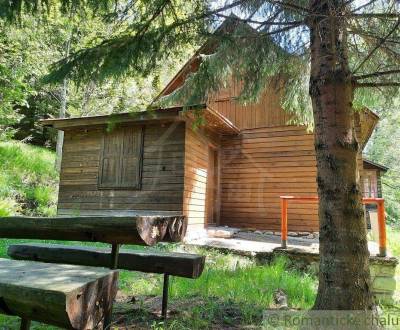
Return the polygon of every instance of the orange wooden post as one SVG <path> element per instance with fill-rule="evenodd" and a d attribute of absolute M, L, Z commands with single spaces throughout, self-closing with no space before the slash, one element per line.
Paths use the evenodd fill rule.
<path fill-rule="evenodd" d="M 379 200 L 377 201 L 378 211 L 378 218 L 379 238 L 379 248 L 380 256 L 385 257 L 386 255 L 386 234 L 385 215 L 384 204 L 384 200 Z"/>
<path fill-rule="evenodd" d="M 288 216 L 287 212 L 288 200 L 286 199 L 281 197 L 281 247 L 283 248 L 287 248 L 287 242 L 288 226 L 287 228 Z"/>

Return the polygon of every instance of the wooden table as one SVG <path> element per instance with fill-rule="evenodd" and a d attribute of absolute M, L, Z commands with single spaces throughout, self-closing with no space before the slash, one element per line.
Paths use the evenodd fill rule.
<path fill-rule="evenodd" d="M 69 329 L 92 329 L 102 322 L 109 323 L 113 303 L 117 290 L 118 271 L 103 268 L 60 264 L 50 264 L 38 262 L 9 260 L 0 258 L 0 313 L 18 316 L 22 318 L 21 329 L 29 329 L 30 320 L 33 320 Z"/>

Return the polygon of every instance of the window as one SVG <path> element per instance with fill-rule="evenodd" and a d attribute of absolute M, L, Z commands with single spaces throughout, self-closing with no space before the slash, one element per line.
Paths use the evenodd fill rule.
<path fill-rule="evenodd" d="M 363 197 L 372 197 L 374 198 L 378 196 L 377 187 L 377 180 L 375 172 L 371 171 L 364 171 L 363 186 Z"/>
<path fill-rule="evenodd" d="M 143 139 L 143 127 L 125 127 L 115 129 L 111 132 L 104 133 L 100 161 L 99 176 L 98 185 L 100 189 L 140 189 L 141 183 L 142 161 Z"/>

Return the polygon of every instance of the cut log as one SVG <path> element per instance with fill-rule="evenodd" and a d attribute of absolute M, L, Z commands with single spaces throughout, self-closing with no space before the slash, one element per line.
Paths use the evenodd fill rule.
<path fill-rule="evenodd" d="M 168 225 L 167 235 L 165 236 L 164 241 L 173 242 L 178 242 L 182 241 L 186 234 L 187 228 L 187 221 L 186 217 L 182 216 L 172 218 Z"/>
<path fill-rule="evenodd" d="M 27 320 L 34 320 L 68 329 L 94 329 L 111 309 L 117 290 L 118 272 L 100 268 L 66 265 L 58 265 L 25 261 L 18 261 L 6 259 L 0 259 L 0 296 L 2 300 L 0 312 L 19 316 Z"/>
<path fill-rule="evenodd" d="M 175 220 L 176 216 L 133 216 L 119 217 L 115 216 L 91 217 L 56 217 L 52 218 L 30 217 L 0 217 L 0 237 L 5 238 L 34 239 L 64 240 L 79 241 L 87 241 L 126 244 L 132 244 L 153 245 L 162 240 L 167 232 L 169 223 Z"/>
<path fill-rule="evenodd" d="M 183 253 L 158 252 L 148 251 L 135 251 L 124 249 L 119 252 L 118 263 L 118 268 L 126 270 L 137 271 L 152 273 L 164 273 L 176 276 L 191 278 L 196 278 L 200 276 L 204 268 L 205 257 L 200 255 Z M 110 249 L 95 248 L 72 246 L 53 244 L 42 244 L 29 243 L 9 245 L 8 254 L 12 259 L 31 260 L 52 263 L 65 263 L 69 264 L 108 267 L 110 266 L 111 254 Z"/>

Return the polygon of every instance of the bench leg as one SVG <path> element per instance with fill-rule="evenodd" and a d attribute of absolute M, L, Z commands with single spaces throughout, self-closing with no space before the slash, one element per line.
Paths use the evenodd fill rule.
<path fill-rule="evenodd" d="M 112 319 L 112 309 L 106 313 L 104 319 L 103 329 L 105 330 L 109 330 L 111 329 L 110 327 Z"/>
<path fill-rule="evenodd" d="M 165 320 L 167 317 L 168 300 L 169 286 L 169 276 L 168 274 L 164 274 L 163 292 L 162 301 L 162 316 Z"/>
<path fill-rule="evenodd" d="M 31 321 L 31 320 L 25 318 L 21 318 L 20 329 L 21 330 L 28 330 L 30 329 Z"/>
<path fill-rule="evenodd" d="M 117 269 L 118 267 L 118 262 L 119 252 L 120 244 L 114 244 L 116 243 L 112 244 L 111 259 L 111 263 L 110 268 L 113 269 Z"/>

